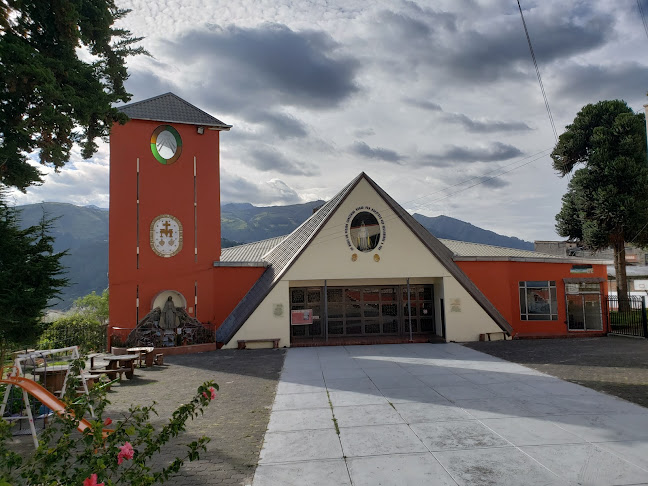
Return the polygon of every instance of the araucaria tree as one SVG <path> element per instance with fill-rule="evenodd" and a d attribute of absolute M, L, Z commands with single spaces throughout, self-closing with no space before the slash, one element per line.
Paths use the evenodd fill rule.
<path fill-rule="evenodd" d="M 40 162 L 58 169 L 67 162 L 73 145 L 79 142 L 84 158 L 92 156 L 97 148 L 95 138 L 107 136 L 113 123 L 127 121 L 111 104 L 129 101 L 130 97 L 123 86 L 128 76 L 125 65 L 125 57 L 145 52 L 142 48 L 132 46 L 141 39 L 132 37 L 129 31 L 112 27 L 114 23 L 129 12 L 116 7 L 114 0 L 0 0 L 0 183 L 24 191 L 29 185 L 42 183 L 42 175 L 38 168 L 28 163 L 27 154 L 39 151 Z"/>
<path fill-rule="evenodd" d="M 613 100 L 589 104 L 582 108 L 572 123 L 561 136 L 551 155 L 554 169 L 562 176 L 572 173 L 567 192 L 563 197 L 561 210 L 556 216 L 556 229 L 559 235 L 580 242 L 588 249 L 593 251 L 613 247 L 618 297 L 627 299 L 627 283 L 625 263 L 625 246 L 628 241 L 639 246 L 648 245 L 648 163 L 646 151 L 646 135 L 645 114 L 633 112 L 623 100 Z"/>

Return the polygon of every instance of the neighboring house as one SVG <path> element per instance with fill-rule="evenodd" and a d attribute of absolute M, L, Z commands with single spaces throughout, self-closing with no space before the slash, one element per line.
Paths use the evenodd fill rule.
<path fill-rule="evenodd" d="M 262 340 L 279 341 L 279 346 L 422 341 L 470 341 L 493 338 L 605 334 L 607 326 L 601 303 L 607 292 L 607 262 L 446 240 L 436 239 L 364 172 L 358 175 L 290 235 L 220 250 L 219 135 L 231 127 L 170 93 L 121 108 L 132 120 L 122 126 L 115 126 L 111 135 L 110 267 L 109 271 L 111 333 L 125 337 L 144 317 L 169 299 L 199 321 L 216 327 L 216 338 L 223 347 L 237 347 L 238 341 Z"/>
<path fill-rule="evenodd" d="M 643 297 L 645 301 L 648 294 L 648 266 L 644 265 L 631 266 L 627 265 L 626 268 L 626 274 L 628 286 L 628 291 L 630 295 Z M 614 265 L 610 265 L 607 267 L 608 279 L 608 290 L 610 295 L 616 295 L 616 274 Z"/>
<path fill-rule="evenodd" d="M 614 251 L 611 247 L 600 251 L 592 252 L 581 247 L 575 242 L 567 241 L 534 241 L 534 251 L 561 256 L 584 258 L 592 260 L 614 260 Z M 626 263 L 629 265 L 648 265 L 648 252 L 644 249 L 629 244 L 625 247 L 626 257 Z"/>
<path fill-rule="evenodd" d="M 626 257 L 626 273 L 628 284 L 628 290 L 630 295 L 647 297 L 648 291 L 648 252 L 647 250 L 631 245 L 625 247 Z M 584 258 L 590 260 L 614 260 L 614 250 L 610 248 L 593 253 L 587 250 L 580 248 L 577 243 L 568 241 L 534 241 L 534 251 L 546 253 L 559 256 L 567 256 L 577 258 Z M 616 296 L 616 272 L 613 264 L 607 267 L 608 291 L 609 295 Z"/>

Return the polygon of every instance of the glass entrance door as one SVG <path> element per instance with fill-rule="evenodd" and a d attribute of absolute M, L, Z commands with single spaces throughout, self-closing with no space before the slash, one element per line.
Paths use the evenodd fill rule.
<path fill-rule="evenodd" d="M 568 330 L 573 331 L 601 331 L 603 328 L 603 323 L 600 288 L 600 284 L 596 284 L 580 283 L 579 286 L 579 293 L 566 294 L 568 326 Z"/>
<path fill-rule="evenodd" d="M 297 338 L 307 338 L 353 336 L 405 335 L 409 333 L 408 295 L 406 286 L 377 286 L 327 287 L 326 310 L 324 304 L 324 289 L 320 287 L 290 288 L 291 310 L 311 309 L 313 313 L 313 325 L 291 325 L 291 336 Z M 412 333 L 423 334 L 435 333 L 434 287 L 430 285 L 411 285 L 410 292 Z M 328 322 L 328 330 L 324 329 L 324 322 Z"/>

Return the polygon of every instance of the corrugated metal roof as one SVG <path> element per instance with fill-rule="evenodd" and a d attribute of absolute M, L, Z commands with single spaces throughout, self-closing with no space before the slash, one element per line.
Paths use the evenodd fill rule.
<path fill-rule="evenodd" d="M 276 237 L 260 241 L 222 249 L 220 261 L 225 262 L 257 262 L 264 261 L 264 256 L 285 239 L 287 238 L 287 235 Z"/>
<path fill-rule="evenodd" d="M 565 257 L 532 251 L 474 243 L 444 239 L 439 239 L 442 243 L 452 251 L 456 256 L 465 257 L 509 257 L 524 258 L 545 259 L 549 258 L 554 259 L 564 259 Z"/>
<path fill-rule="evenodd" d="M 552 259 L 557 261 L 565 261 L 565 257 L 526 250 L 494 246 L 490 245 L 466 242 L 444 239 L 437 239 L 453 253 L 454 257 L 496 257 L 523 258 L 536 260 L 543 259 Z M 283 241 L 287 236 L 278 237 L 261 241 L 223 249 L 221 256 L 221 261 L 227 261 L 256 262 L 264 260 L 264 255 L 277 245 Z M 578 262 L 579 260 L 571 258 L 570 261 Z"/>
<path fill-rule="evenodd" d="M 193 105 L 182 99 L 171 92 L 141 101 L 118 107 L 119 110 L 127 115 L 132 119 L 149 120 L 171 123 L 175 123 L 199 125 L 210 127 L 215 127 L 227 130 L 232 126 L 226 124 Z"/>

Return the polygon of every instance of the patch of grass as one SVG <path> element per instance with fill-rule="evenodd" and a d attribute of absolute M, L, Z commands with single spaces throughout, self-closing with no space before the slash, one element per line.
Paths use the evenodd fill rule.
<path fill-rule="evenodd" d="M 340 433 L 340 432 L 337 420 L 334 415 L 333 417 L 333 421 L 336 433 L 339 437 Z"/>
<path fill-rule="evenodd" d="M 340 433 L 340 432 L 337 420 L 334 414 L 333 406 L 331 401 L 330 396 L 328 389 L 327 390 L 327 396 L 329 404 L 332 414 L 332 418 L 334 425 L 336 433 L 339 437 Z"/>

